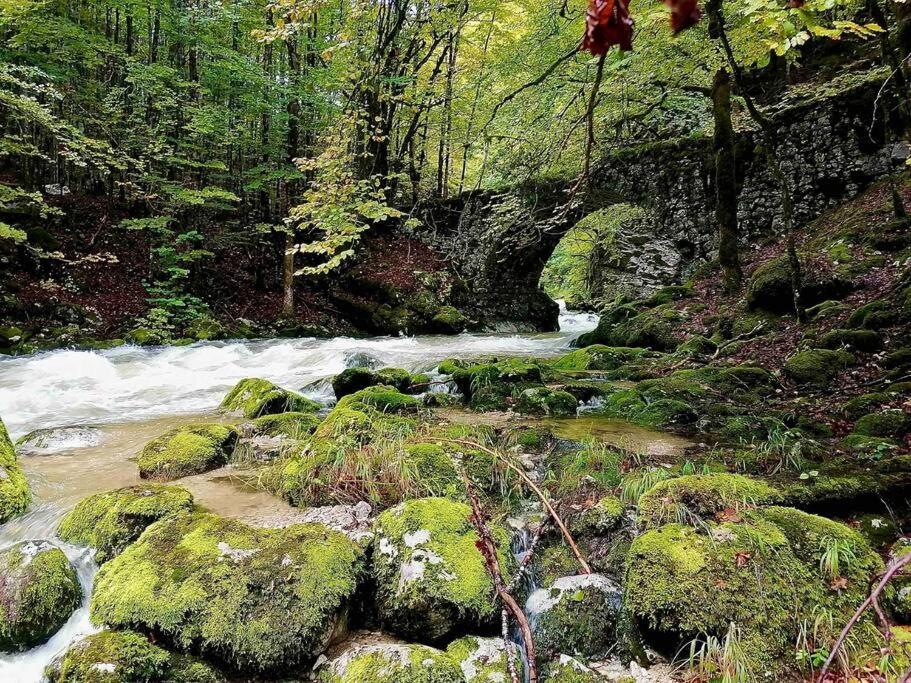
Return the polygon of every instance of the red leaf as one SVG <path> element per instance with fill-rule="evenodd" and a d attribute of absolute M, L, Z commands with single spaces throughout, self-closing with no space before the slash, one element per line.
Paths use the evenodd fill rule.
<path fill-rule="evenodd" d="M 736 566 L 740 568 L 746 567 L 749 563 L 751 559 L 752 555 L 750 552 L 742 551 L 735 554 Z"/>
<path fill-rule="evenodd" d="M 633 20 L 630 16 L 626 0 L 589 0 L 589 4 L 586 17 L 586 30 L 581 49 L 589 52 L 594 55 L 604 55 L 612 46 L 617 45 L 622 51 L 628 51 L 632 49 Z"/>
<path fill-rule="evenodd" d="M 701 19 L 702 13 L 698 5 L 697 0 L 665 0 L 665 4 L 671 9 L 670 22 L 673 33 L 676 34 L 695 25 Z"/>

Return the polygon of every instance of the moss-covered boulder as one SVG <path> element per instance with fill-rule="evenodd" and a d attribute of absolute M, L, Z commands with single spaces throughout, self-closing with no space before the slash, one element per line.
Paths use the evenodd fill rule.
<path fill-rule="evenodd" d="M 321 407 L 318 403 L 299 394 L 282 388 L 266 380 L 257 378 L 246 378 L 238 382 L 225 397 L 220 406 L 225 411 L 239 414 L 248 419 L 259 417 L 263 415 L 287 412 L 317 412 Z"/>
<path fill-rule="evenodd" d="M 417 393 L 423 390 L 428 378 L 424 375 L 414 375 L 406 370 L 398 368 L 386 368 L 375 370 L 365 367 L 353 367 L 345 370 L 332 379 L 333 390 L 338 399 L 375 385 L 381 385 L 390 386 L 403 393 Z"/>
<path fill-rule="evenodd" d="M 718 344 L 706 337 L 701 335 L 691 335 L 681 344 L 677 348 L 675 353 L 684 356 L 694 358 L 710 356 L 716 352 L 718 348 Z"/>
<path fill-rule="evenodd" d="M 417 398 L 407 395 L 388 385 L 374 385 L 346 396 L 337 404 L 337 408 L 356 410 L 373 409 L 383 413 L 403 413 L 414 412 L 420 408 L 421 403 Z"/>
<path fill-rule="evenodd" d="M 577 659 L 565 654 L 561 654 L 552 661 L 547 663 L 543 666 L 539 680 L 549 683 L 599 683 L 604 680 L 600 675 Z"/>
<path fill-rule="evenodd" d="M 45 641 L 60 629 L 79 605 L 82 598 L 82 591 L 76 572 L 63 552 L 46 541 L 23 541 L 0 552 L 0 650 L 11 651 L 26 649 Z"/>
<path fill-rule="evenodd" d="M 676 477 L 657 482 L 653 487 L 640 496 L 638 503 L 637 520 L 644 528 L 654 528 L 670 522 L 689 523 L 696 519 L 705 520 L 724 510 L 738 510 L 746 507 L 777 502 L 783 496 L 778 490 L 761 480 L 730 473 L 711 473 Z"/>
<path fill-rule="evenodd" d="M 853 354 L 843 350 L 817 349 L 808 349 L 796 353 L 787 359 L 783 367 L 784 373 L 795 383 L 823 388 L 829 385 L 839 373 L 855 362 Z"/>
<path fill-rule="evenodd" d="M 426 642 L 438 642 L 459 628 L 479 628 L 491 624 L 498 614 L 493 583 L 485 567 L 484 558 L 476 546 L 477 534 L 470 520 L 471 510 L 467 505 L 442 498 L 425 498 L 405 502 L 381 514 L 375 524 L 373 576 L 376 586 L 376 607 L 380 622 L 391 631 Z M 494 525 L 493 529 L 500 553 L 500 563 L 507 576 L 513 562 L 506 531 Z"/>
<path fill-rule="evenodd" d="M 4 424 L 0 418 L 0 524 L 4 523 L 10 519 L 25 512 L 31 500 L 31 494 L 26 477 L 17 459 L 15 449 Z"/>
<path fill-rule="evenodd" d="M 579 655 L 586 658 L 593 658 L 603 654 L 616 642 L 616 628 L 622 600 L 621 589 L 612 581 L 601 573 L 561 577 L 549 586 L 535 591 L 528 599 L 525 609 L 534 624 L 534 636 L 536 651 L 541 658 L 549 659 L 560 653 Z"/>
<path fill-rule="evenodd" d="M 505 410 L 512 403 L 513 399 L 525 389 L 542 387 L 544 379 L 552 372 L 550 368 L 531 360 L 515 358 L 501 361 L 453 368 L 452 379 L 470 407 L 479 411 Z"/>
<path fill-rule="evenodd" d="M 431 329 L 442 334 L 458 334 L 464 331 L 470 320 L 463 313 L 453 306 L 443 306 L 439 310 L 431 319 Z"/>
<path fill-rule="evenodd" d="M 626 508 L 622 501 L 617 496 L 611 495 L 604 495 L 596 503 L 573 517 L 570 524 L 573 535 L 579 538 L 586 538 L 605 535 L 614 531 L 624 523 Z"/>
<path fill-rule="evenodd" d="M 449 644 L 446 651 L 448 656 L 458 665 L 461 670 L 465 683 L 504 683 L 509 680 L 510 675 L 506 645 L 502 638 L 468 636 L 458 639 Z M 517 668 L 521 669 L 521 660 L 517 651 L 515 659 Z"/>
<path fill-rule="evenodd" d="M 579 371 L 613 371 L 632 361 L 638 360 L 651 354 L 648 350 L 640 348 L 612 347 L 599 344 L 595 344 L 571 352 L 557 359 L 553 364 L 554 369 L 566 372 Z"/>
<path fill-rule="evenodd" d="M 622 304 L 609 309 L 602 315 L 595 330 L 581 335 L 577 340 L 577 346 L 587 346 L 598 344 L 613 347 L 639 347 L 659 351 L 674 351 L 680 342 L 674 331 L 681 317 L 672 303 L 641 309 L 634 305 Z"/>
<path fill-rule="evenodd" d="M 550 389 L 545 387 L 534 387 L 523 390 L 516 400 L 516 410 L 522 414 L 558 417 L 570 417 L 576 415 L 578 404 L 576 397 L 566 391 Z"/>
<path fill-rule="evenodd" d="M 188 491 L 180 487 L 149 484 L 127 487 L 92 495 L 82 500 L 62 519 L 58 528 L 58 535 L 66 542 L 96 549 L 95 561 L 101 564 L 121 553 L 130 543 L 134 542 L 149 525 L 167 516 L 193 509 L 193 497 Z"/>
<path fill-rule="evenodd" d="M 648 531 L 634 540 L 628 558 L 624 594 L 627 608 L 640 620 L 650 636 L 655 635 L 673 648 L 705 633 L 723 639 L 733 621 L 740 630 L 743 663 L 749 668 L 749 680 L 775 680 L 781 670 L 792 665 L 793 644 L 805 620 L 813 623 L 816 613 L 831 615 L 831 626 L 817 621 L 816 643 L 823 647 L 834 640 L 841 628 L 867 594 L 870 580 L 884 565 L 859 533 L 840 523 L 789 508 L 773 507 L 742 512 L 740 520 L 692 527 L 674 523 Z M 857 642 L 858 647 L 871 647 L 871 642 Z M 865 631 L 862 625 L 857 631 L 862 641 Z"/>
<path fill-rule="evenodd" d="M 344 535 L 317 524 L 299 524 L 280 529 L 251 528 L 238 521 L 200 513 L 185 513 L 163 519 L 146 530 L 138 540 L 117 557 L 102 566 L 97 575 L 91 604 L 91 620 L 117 628 L 132 628 L 157 633 L 181 649 L 192 649 L 242 671 L 263 672 L 287 669 L 309 662 L 322 653 L 335 635 L 345 630 L 346 615 L 365 568 L 362 550 Z"/>
<path fill-rule="evenodd" d="M 292 439 L 300 439 L 314 432 L 322 420 L 316 413 L 286 412 L 276 414 L 264 415 L 251 421 L 250 425 L 253 434 L 274 437 L 279 436 Z"/>
<path fill-rule="evenodd" d="M 890 394 L 882 392 L 877 392 L 857 396 L 845 402 L 841 409 L 845 416 L 855 420 L 867 414 L 872 412 L 884 404 L 888 403 L 893 398 Z"/>
<path fill-rule="evenodd" d="M 174 654 L 151 643 L 145 635 L 129 631 L 116 631 L 104 630 L 76 642 L 59 658 L 46 669 L 45 676 L 49 683 L 221 683 L 226 679 L 209 665 L 185 655 Z"/>
<path fill-rule="evenodd" d="M 899 315 L 885 299 L 878 299 L 866 303 L 857 308 L 848 318 L 847 323 L 848 327 L 875 330 L 890 326 L 898 322 Z"/>
<path fill-rule="evenodd" d="M 457 664 L 445 653 L 424 645 L 389 643 L 379 643 L 370 645 L 354 645 L 345 649 L 322 669 L 317 677 L 318 683 L 464 683 L 465 679 Z"/>
<path fill-rule="evenodd" d="M 785 313 L 794 311 L 793 291 L 790 264 L 786 255 L 772 259 L 756 268 L 748 280 L 746 286 L 746 306 L 753 311 L 759 309 L 779 313 Z M 831 299 L 839 299 L 851 290 L 852 285 L 833 270 L 816 268 L 811 270 L 804 270 L 801 286 L 801 296 L 803 304 L 809 306 Z"/>
<path fill-rule="evenodd" d="M 858 435 L 885 438 L 896 438 L 901 437 L 911 431 L 911 415 L 900 409 L 889 409 L 865 415 L 858 420 L 853 431 Z"/>
<path fill-rule="evenodd" d="M 836 350 L 842 348 L 847 348 L 862 352 L 873 352 L 879 350 L 882 346 L 882 337 L 878 332 L 871 330 L 854 330 L 836 329 L 828 332 L 819 337 L 817 344 L 820 348 Z"/>
<path fill-rule="evenodd" d="M 233 427 L 214 423 L 186 425 L 173 429 L 149 442 L 137 457 L 140 478 L 168 481 L 187 476 L 201 473 L 223 466 L 233 452 L 238 436 L 237 432 Z"/>

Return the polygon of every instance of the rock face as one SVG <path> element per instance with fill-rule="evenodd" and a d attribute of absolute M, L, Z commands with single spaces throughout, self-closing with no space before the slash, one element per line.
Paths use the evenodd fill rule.
<path fill-rule="evenodd" d="M 539 287 L 541 272 L 560 239 L 584 216 L 619 203 L 644 207 L 644 219 L 625 227 L 618 236 L 617 257 L 609 260 L 605 269 L 614 288 L 641 297 L 662 284 L 676 283 L 695 266 L 712 258 L 716 248 L 712 139 L 688 137 L 623 150 L 604 160 L 593 175 L 596 185 L 582 203 L 565 210 L 567 191 L 574 179 L 527 184 L 502 191 L 472 191 L 426 209 L 420 238 L 451 262 L 464 281 L 472 307 L 468 314 L 490 325 L 509 323 L 520 329 L 551 330 L 558 325 L 558 308 Z M 830 207 L 853 196 L 891 168 L 882 138 L 870 138 L 872 105 L 885 73 L 872 72 L 842 76 L 825 86 L 825 90 L 793 97 L 772 113 L 778 135 L 778 154 L 792 186 L 795 222 L 802 225 Z M 782 229 L 778 186 L 762 154 L 752 154 L 758 143 L 756 131 L 739 130 L 738 148 L 746 152 L 738 157 L 739 227 L 747 240 L 773 235 Z"/>
<path fill-rule="evenodd" d="M 264 379 L 248 378 L 239 381 L 223 400 L 220 407 L 227 412 L 238 413 L 249 419 L 256 418 L 264 415 L 288 412 L 317 412 L 320 408 L 319 404 L 299 394 L 282 388 Z"/>
<path fill-rule="evenodd" d="M 346 613 L 363 574 L 363 552 L 346 536 L 316 524 L 300 524 L 277 530 L 251 528 L 241 523 L 207 514 L 182 514 L 162 520 L 146 530 L 137 542 L 102 567 L 96 578 L 91 608 L 92 621 L 116 628 L 136 628 L 160 634 L 180 648 L 193 649 L 242 671 L 267 672 L 307 663 L 323 652 L 331 640 L 346 628 Z"/>
<path fill-rule="evenodd" d="M 17 460 L 15 450 L 4 424 L 0 419 L 0 524 L 24 512 L 27 508 L 31 500 L 31 495 L 27 480 Z"/>
<path fill-rule="evenodd" d="M 74 644 L 46 670 L 45 675 L 49 683 L 144 683 L 149 680 L 158 683 L 223 683 L 224 677 L 208 665 L 192 658 L 171 653 L 153 644 L 143 635 L 129 631 L 109 631 L 105 630 L 89 636 Z"/>
<path fill-rule="evenodd" d="M 62 551 L 45 541 L 24 541 L 0 553 L 0 650 L 9 651 L 28 648 L 47 640 L 65 623 L 81 601 L 82 591 L 76 572 Z"/>
<path fill-rule="evenodd" d="M 181 487 L 149 484 L 123 488 L 90 496 L 84 499 L 61 521 L 57 532 L 61 539 L 72 544 L 96 548 L 95 561 L 100 564 L 109 560 L 119 554 L 151 524 L 167 516 L 192 510 L 194 497 Z"/>
<path fill-rule="evenodd" d="M 471 513 L 468 505 L 441 498 L 425 498 L 405 502 L 381 514 L 375 525 L 373 576 L 376 586 L 376 606 L 378 615 L 385 628 L 407 637 L 426 642 L 438 642 L 460 627 L 477 629 L 490 625 L 498 614 L 493 584 L 486 570 L 483 557 L 476 546 L 476 532 L 469 519 Z M 502 528 L 494 527 L 503 569 L 508 572 L 512 562 L 507 534 Z"/>
<path fill-rule="evenodd" d="M 137 460 L 141 478 L 168 481 L 218 468 L 226 463 L 237 441 L 237 431 L 232 427 L 219 424 L 197 424 L 183 426 L 173 429 L 151 441 L 144 447 Z"/>
<path fill-rule="evenodd" d="M 525 609 L 534 625 L 536 653 L 549 658 L 561 653 L 580 655 L 588 659 L 602 654 L 616 641 L 616 626 L 622 600 L 621 590 L 612 580 L 600 574 L 561 577 L 548 587 L 537 590 L 528 599 Z"/>
<path fill-rule="evenodd" d="M 353 645 L 343 651 L 320 672 L 317 679 L 319 683 L 465 683 L 458 665 L 443 652 L 427 646 L 392 643 L 378 643 L 369 645 Z"/>

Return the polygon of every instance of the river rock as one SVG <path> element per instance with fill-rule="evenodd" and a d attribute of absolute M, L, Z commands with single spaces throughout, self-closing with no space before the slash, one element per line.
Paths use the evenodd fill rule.
<path fill-rule="evenodd" d="M 478 628 L 492 623 L 499 614 L 492 581 L 486 570 L 483 556 L 476 546 L 477 535 L 470 521 L 471 510 L 468 505 L 441 498 L 425 498 L 404 502 L 377 517 L 373 547 L 373 576 L 376 586 L 376 606 L 380 620 L 390 631 L 427 642 L 438 642 L 458 628 Z M 507 575 L 513 561 L 509 548 L 509 537 L 504 529 L 494 525 L 492 531 L 498 544 L 500 564 Z"/>
<path fill-rule="evenodd" d="M 281 529 L 257 529 L 237 521 L 201 513 L 185 513 L 167 518 L 148 528 L 134 544 L 101 568 L 97 576 L 91 606 L 92 620 L 115 628 L 136 627 L 159 633 L 177 646 L 221 659 L 231 667 L 245 672 L 268 672 L 308 663 L 324 651 L 332 639 L 345 631 L 347 612 L 364 571 L 364 553 L 344 535 L 317 524 L 300 524 Z"/>
<path fill-rule="evenodd" d="M 353 644 L 343 650 L 322 669 L 317 678 L 319 683 L 463 683 L 465 680 L 457 664 L 443 652 L 423 645 L 392 643 Z"/>
<path fill-rule="evenodd" d="M 45 541 L 23 541 L 0 553 L 0 649 L 8 651 L 28 648 L 43 642 L 60 629 L 79 605 L 82 597 L 82 591 L 76 572 L 65 555 L 60 549 Z"/>
<path fill-rule="evenodd" d="M 222 683 L 225 679 L 221 674 L 207 664 L 190 657 L 169 652 L 149 642 L 146 636 L 129 631 L 112 631 L 106 630 L 89 636 L 75 643 L 45 670 L 45 676 L 48 683 L 145 683 L 150 680 L 159 683 Z"/>
<path fill-rule="evenodd" d="M 119 554 L 151 524 L 167 516 L 191 510 L 193 506 L 193 496 L 182 487 L 147 484 L 122 488 L 92 495 L 84 499 L 62 519 L 57 531 L 60 538 L 68 543 L 96 548 L 95 561 L 100 564 L 106 562 Z"/>
<path fill-rule="evenodd" d="M 2 419 L 0 419 L 0 524 L 4 523 L 10 519 L 23 513 L 27 508 L 31 500 L 31 494 L 26 477 L 17 459 L 15 450 Z"/>
<path fill-rule="evenodd" d="M 171 430 L 151 441 L 144 447 L 137 460 L 140 478 L 168 481 L 195 474 L 199 474 L 223 466 L 231 455 L 237 442 L 237 431 L 232 427 L 215 423 L 186 425 Z"/>
<path fill-rule="evenodd" d="M 320 404 L 295 392 L 284 389 L 266 380 L 257 378 L 246 378 L 238 382 L 225 397 L 219 407 L 227 412 L 238 413 L 249 419 L 256 418 L 263 415 L 287 412 L 316 412 L 321 408 Z"/>
<path fill-rule="evenodd" d="M 616 624 L 622 601 L 621 589 L 607 577 L 599 574 L 560 577 L 551 586 L 535 591 L 529 598 L 526 605 L 526 611 L 533 624 L 536 649 L 541 656 L 552 656 L 558 653 L 572 653 L 588 658 L 604 653 L 616 639 Z"/>

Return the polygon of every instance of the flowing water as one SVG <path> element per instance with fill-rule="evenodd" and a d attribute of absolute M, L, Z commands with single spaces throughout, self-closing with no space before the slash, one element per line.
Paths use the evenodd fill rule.
<path fill-rule="evenodd" d="M 86 495 L 139 482 L 133 458 L 147 441 L 181 422 L 224 419 L 214 411 L 224 394 L 242 377 L 262 377 L 325 402 L 332 398 L 328 378 L 352 365 L 396 366 L 415 371 L 433 369 L 442 358 L 490 355 L 555 355 L 564 351 L 575 336 L 596 326 L 596 316 L 562 312 L 560 332 L 545 334 L 465 334 L 454 336 L 310 339 L 206 342 L 184 347 L 123 347 L 102 351 L 63 350 L 0 360 L 0 413 L 14 439 L 33 433 L 18 449 L 35 498 L 27 514 L 0 527 L 0 549 L 23 540 L 47 539 L 61 547 L 73 563 L 88 597 L 96 567 L 89 551 L 66 545 L 54 536 L 60 517 Z M 200 505 L 218 514 L 276 527 L 294 521 L 301 513 L 275 497 L 244 485 L 238 473 L 230 467 L 181 480 Z M 95 630 L 88 620 L 87 596 L 81 607 L 50 641 L 25 653 L 0 655 L 0 681 L 40 682 L 42 669 L 74 640 Z M 593 422 L 584 429 L 600 431 Z"/>

